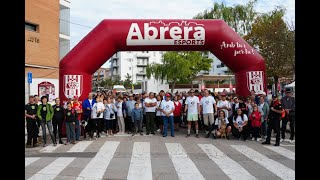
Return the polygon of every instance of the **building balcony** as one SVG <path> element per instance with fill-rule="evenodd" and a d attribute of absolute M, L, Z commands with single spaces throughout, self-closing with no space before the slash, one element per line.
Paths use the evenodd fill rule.
<path fill-rule="evenodd" d="M 147 67 L 147 64 L 137 64 L 137 67 Z"/>
<path fill-rule="evenodd" d="M 142 52 L 137 52 L 136 55 L 137 58 L 149 58 L 151 56 L 150 53 Z"/>
<path fill-rule="evenodd" d="M 60 0 L 59 3 L 61 5 L 65 8 L 70 8 L 70 0 Z"/>
<path fill-rule="evenodd" d="M 222 67 L 218 65 L 217 68 L 219 71 L 228 71 L 228 67 L 226 66 Z"/>
<path fill-rule="evenodd" d="M 136 73 L 138 76 L 145 76 L 146 74 L 146 72 L 140 72 Z"/>

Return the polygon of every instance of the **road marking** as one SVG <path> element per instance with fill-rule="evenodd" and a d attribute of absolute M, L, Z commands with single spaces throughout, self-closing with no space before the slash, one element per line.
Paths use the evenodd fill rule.
<path fill-rule="evenodd" d="M 77 179 L 78 180 L 91 179 L 102 179 L 105 172 L 109 164 L 115 153 L 117 148 L 120 143 L 119 141 L 106 141 L 102 147 L 100 149 L 96 155 L 87 165 L 81 172 L 78 176 Z"/>
<path fill-rule="evenodd" d="M 233 148 L 246 156 L 252 160 L 256 162 L 270 171 L 282 179 L 295 179 L 295 171 L 275 161 L 256 151 L 244 145 L 231 145 Z"/>
<path fill-rule="evenodd" d="M 280 144 L 280 146 L 282 146 L 286 147 L 287 146 L 288 147 L 292 147 L 296 145 L 286 145 Z"/>
<path fill-rule="evenodd" d="M 50 145 L 47 146 L 41 149 L 40 152 L 45 153 L 53 152 L 55 150 L 63 144 L 57 144 L 56 146 Z"/>
<path fill-rule="evenodd" d="M 284 148 L 280 147 L 270 146 L 264 146 L 264 147 L 269 149 L 279 154 L 288 158 L 288 159 L 295 160 L 295 152 L 293 152 Z"/>
<path fill-rule="evenodd" d="M 79 142 L 76 144 L 68 151 L 66 152 L 82 152 L 94 141 L 82 141 L 80 142 Z"/>
<path fill-rule="evenodd" d="M 230 179 L 234 180 L 243 179 L 249 180 L 250 179 L 257 179 L 253 176 L 241 166 L 236 162 L 230 158 L 225 154 L 217 148 L 211 144 L 198 144 L 199 147 L 207 154 L 209 158 L 215 162 Z"/>
<path fill-rule="evenodd" d="M 133 148 L 133 150 L 130 165 L 128 174 L 127 179 L 130 180 L 148 180 L 153 179 L 152 176 L 151 158 L 150 151 L 150 142 L 135 142 Z"/>
<path fill-rule="evenodd" d="M 25 167 L 34 162 L 40 159 L 39 157 L 31 157 L 29 158 L 25 158 Z"/>
<path fill-rule="evenodd" d="M 195 165 L 190 158 L 189 158 L 184 149 L 181 145 L 180 143 L 165 143 L 167 149 L 170 157 L 172 161 L 179 178 L 179 179 L 184 180 L 203 180 L 205 179 L 199 171 Z"/>
<path fill-rule="evenodd" d="M 57 159 L 41 170 L 37 173 L 33 175 L 33 176 L 28 179 L 30 180 L 52 180 L 64 169 L 76 158 L 72 157 L 62 157 Z"/>
<path fill-rule="evenodd" d="M 127 137 L 132 136 L 132 134 L 114 134 L 115 137 Z"/>

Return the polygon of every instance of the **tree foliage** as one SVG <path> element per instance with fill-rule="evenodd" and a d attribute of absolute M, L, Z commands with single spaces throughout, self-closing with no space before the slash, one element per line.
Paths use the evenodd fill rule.
<path fill-rule="evenodd" d="M 255 3 L 256 5 L 257 0 L 252 0 L 247 3 L 248 4 L 242 5 L 238 4 L 233 6 L 227 6 L 223 3 L 224 2 L 220 3 L 215 2 L 213 6 L 210 10 L 205 10 L 205 11 L 198 14 L 193 18 L 195 19 L 221 19 L 223 20 L 241 36 L 245 35 L 251 32 L 251 28 L 255 18 L 257 17 L 257 13 L 254 9 Z"/>
<path fill-rule="evenodd" d="M 124 83 L 123 81 L 125 87 L 127 88 L 131 88 L 132 86 L 132 77 L 128 72 L 125 77 Z"/>
<path fill-rule="evenodd" d="M 209 71 L 212 63 L 212 59 L 206 58 L 203 57 L 201 52 L 191 51 L 181 51 L 179 52 L 167 52 L 163 55 L 163 59 L 162 64 L 158 64 L 154 63 L 148 65 L 146 69 L 147 76 L 149 79 L 152 75 L 156 80 L 166 81 L 172 84 L 171 92 L 173 92 L 176 82 L 181 81 L 192 81 L 197 74 L 201 71 Z"/>
<path fill-rule="evenodd" d="M 259 53 L 264 57 L 266 65 L 266 73 L 268 77 L 274 77 L 275 83 L 276 85 L 278 82 L 278 78 L 285 77 L 290 77 L 294 74 L 295 54 L 295 31 L 289 29 L 286 23 L 284 22 L 283 17 L 285 13 L 285 9 L 278 7 L 276 9 L 269 13 L 264 14 L 258 17 L 252 26 L 252 30 L 245 38 L 251 46 L 256 48 Z"/>

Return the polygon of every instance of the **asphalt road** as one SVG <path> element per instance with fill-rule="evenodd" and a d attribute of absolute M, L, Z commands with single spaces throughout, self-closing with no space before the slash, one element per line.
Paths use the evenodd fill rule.
<path fill-rule="evenodd" d="M 271 145 L 264 146 L 260 142 L 248 140 L 246 141 L 235 139 L 217 139 L 205 138 L 203 133 L 199 139 L 193 134 L 187 139 L 184 132 L 178 132 L 175 137 L 169 137 L 164 138 L 158 134 L 154 135 L 114 136 L 102 137 L 92 141 L 85 140 L 77 142 L 75 145 L 59 145 L 55 147 L 51 144 L 46 147 L 29 148 L 25 150 L 25 179 L 66 180 L 131 179 L 143 180 L 158 179 L 164 180 L 187 179 L 193 180 L 208 179 L 222 180 L 227 179 L 270 179 L 274 180 L 279 179 L 295 179 L 295 143 L 282 142 L 279 148 L 273 146 L 274 140 Z"/>

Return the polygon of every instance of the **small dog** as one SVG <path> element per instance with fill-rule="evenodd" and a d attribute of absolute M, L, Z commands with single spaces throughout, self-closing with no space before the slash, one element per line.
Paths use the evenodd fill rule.
<path fill-rule="evenodd" d="M 219 131 L 221 135 L 221 139 L 222 137 L 226 138 L 227 135 L 226 130 L 227 125 L 225 121 L 226 120 L 222 120 L 220 130 Z"/>

